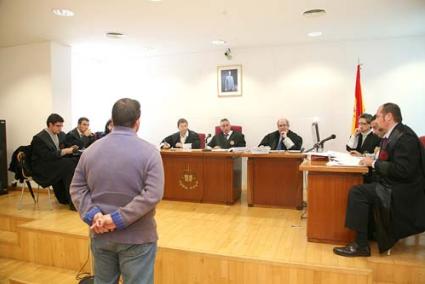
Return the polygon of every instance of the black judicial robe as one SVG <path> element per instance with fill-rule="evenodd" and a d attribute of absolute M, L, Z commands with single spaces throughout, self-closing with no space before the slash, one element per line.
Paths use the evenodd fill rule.
<path fill-rule="evenodd" d="M 92 144 L 96 139 L 95 135 L 87 136 L 80 136 L 79 132 L 78 132 L 77 128 L 74 128 L 74 129 L 67 133 L 65 137 L 65 146 L 68 147 L 75 145 L 79 147 L 79 149 L 83 149 L 86 148 Z"/>
<path fill-rule="evenodd" d="M 239 132 L 233 131 L 229 138 L 227 140 L 225 137 L 222 131 L 218 134 L 214 135 L 210 142 L 207 145 L 213 148 L 217 146 L 218 146 L 223 149 L 228 149 L 234 147 L 244 147 L 246 146 L 246 142 L 243 134 Z"/>
<path fill-rule="evenodd" d="M 42 186 L 45 187 L 56 184 L 61 180 L 70 175 L 72 176 L 76 166 L 76 159 L 61 156 L 60 151 L 56 147 L 50 136 L 45 129 L 43 130 L 33 137 L 31 144 L 32 151 L 31 156 L 31 160 L 32 176 L 35 181 Z M 62 132 L 58 134 L 60 148 L 64 148 L 65 137 L 65 133 Z"/>
<path fill-rule="evenodd" d="M 185 143 L 191 143 L 192 145 L 192 149 L 200 149 L 200 141 L 199 137 L 197 133 L 191 130 L 188 130 L 189 132 L 188 136 L 185 141 Z M 181 133 L 177 132 L 164 138 L 162 142 L 165 142 L 171 145 L 172 148 L 176 148 L 176 144 L 179 143 L 180 143 L 180 134 Z"/>
<path fill-rule="evenodd" d="M 267 134 L 262 140 L 259 145 L 260 146 L 269 146 L 274 151 L 277 147 L 279 142 L 280 136 L 280 135 L 279 131 L 274 131 L 274 132 Z M 282 145 L 284 146 L 282 150 L 300 150 L 302 146 L 303 139 L 298 135 L 294 132 L 290 130 L 288 130 L 287 137 L 291 139 L 294 144 L 290 149 L 286 149 L 286 145 Z"/>
<path fill-rule="evenodd" d="M 367 153 L 373 154 L 375 150 L 376 147 L 379 147 L 381 140 L 377 135 L 372 132 L 370 132 L 366 137 L 365 141 L 362 143 L 358 143 L 358 144 L 356 148 L 351 148 L 347 145 L 346 147 L 347 151 L 354 151 L 354 150 L 362 154 Z M 357 138 L 358 139 L 362 139 L 362 135 L 358 133 Z"/>
<path fill-rule="evenodd" d="M 412 235 L 420 233 L 425 231 L 425 150 L 422 146 L 416 134 L 407 126 L 400 123 L 395 127 L 390 136 L 387 146 L 382 148 L 380 158 L 375 163 L 375 170 L 378 178 L 378 182 L 369 184 L 359 185 L 362 187 L 375 187 L 380 201 L 374 208 L 375 220 L 376 225 L 379 229 L 376 236 L 379 248 L 381 252 L 389 249 L 400 239 Z M 356 215 L 354 211 L 353 215 L 347 214 L 347 224 L 351 223 L 355 223 Z M 385 208 L 387 203 L 389 208 Z M 387 223 L 385 219 L 389 219 Z"/>

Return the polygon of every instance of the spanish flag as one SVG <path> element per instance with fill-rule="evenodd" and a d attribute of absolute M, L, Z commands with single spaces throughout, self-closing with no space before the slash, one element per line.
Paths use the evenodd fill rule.
<path fill-rule="evenodd" d="M 360 77 L 360 64 L 358 64 L 357 67 L 356 81 L 355 90 L 355 99 L 353 111 L 352 126 L 352 132 L 353 134 L 355 130 L 358 126 L 358 123 L 359 117 L 364 111 L 364 107 L 362 95 Z"/>

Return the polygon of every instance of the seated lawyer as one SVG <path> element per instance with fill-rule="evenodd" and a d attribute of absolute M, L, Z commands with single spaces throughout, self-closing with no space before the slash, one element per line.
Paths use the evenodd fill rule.
<path fill-rule="evenodd" d="M 258 146 L 269 146 L 273 150 L 300 150 L 303 142 L 302 138 L 295 133 L 289 129 L 289 121 L 284 118 L 277 120 L 277 130 L 273 132 L 266 135 L 262 140 Z"/>
<path fill-rule="evenodd" d="M 66 134 L 65 141 L 65 145 L 68 146 L 77 145 L 80 149 L 84 149 L 91 145 L 95 140 L 96 139 L 94 134 L 93 134 L 89 128 L 89 119 L 85 117 L 82 117 L 78 119 L 78 126 Z"/>
<path fill-rule="evenodd" d="M 34 136 L 31 143 L 32 152 L 31 157 L 32 177 L 37 183 L 44 187 L 52 185 L 57 199 L 61 204 L 70 204 L 70 209 L 75 210 L 71 201 L 69 192 L 69 188 L 74 172 L 77 163 L 77 159 L 69 156 L 78 149 L 78 145 L 66 148 L 64 146 L 65 138 L 65 134 L 62 130 L 64 120 L 60 115 L 53 113 L 47 118 L 47 128 L 43 130 Z"/>
<path fill-rule="evenodd" d="M 165 149 L 174 148 L 183 148 L 183 144 L 191 144 L 191 149 L 200 149 L 200 142 L 199 137 L 197 133 L 193 131 L 188 129 L 188 121 L 183 118 L 178 120 L 177 124 L 179 131 L 163 139 L 161 148 Z"/>
<path fill-rule="evenodd" d="M 379 147 L 381 139 L 376 135 L 371 127 L 371 124 L 373 116 L 364 112 L 359 118 L 358 128 L 356 128 L 354 133 L 350 137 L 348 142 L 346 146 L 347 151 L 350 151 L 352 155 L 360 156 L 367 153 L 371 154 L 375 153 L 375 148 Z"/>
<path fill-rule="evenodd" d="M 361 163 L 366 166 L 374 168 L 378 177 L 378 182 L 353 186 L 349 192 L 345 226 L 350 229 L 356 231 L 355 241 L 343 247 L 334 247 L 334 253 L 343 256 L 370 256 L 370 250 L 368 238 L 371 234 L 370 227 L 372 221 L 375 225 L 375 238 L 378 244 L 379 251 L 383 252 L 389 249 L 400 239 L 425 231 L 425 150 L 421 145 L 418 137 L 412 129 L 402 123 L 402 116 L 399 106 L 390 102 L 378 107 L 377 118 L 378 128 L 383 130 L 385 134 L 382 140 L 378 159 L 374 160 L 370 157 L 363 158 Z"/>
<path fill-rule="evenodd" d="M 208 144 L 209 147 L 216 148 L 228 149 L 234 147 L 244 147 L 246 146 L 246 142 L 242 133 L 236 131 L 232 131 L 231 129 L 231 125 L 228 119 L 225 118 L 220 121 L 220 126 L 221 132 L 218 134 L 214 135 L 210 142 Z"/>

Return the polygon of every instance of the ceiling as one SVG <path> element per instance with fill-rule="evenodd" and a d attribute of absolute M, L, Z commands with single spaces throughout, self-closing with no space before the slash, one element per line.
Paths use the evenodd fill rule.
<path fill-rule="evenodd" d="M 170 53 L 195 52 L 227 48 L 241 48 L 321 41 L 336 41 L 425 35 L 425 0 L 322 0 L 260 0 L 162 0 L 162 2 L 153 2 L 146 0 L 0 0 L 0 47 L 50 40 L 74 46 L 95 44 L 104 46 L 118 43 L 165 54 Z M 327 16 L 308 18 L 302 16 L 303 11 L 317 8 L 326 9 Z M 66 8 L 76 12 L 74 17 L 59 17 L 52 14 L 52 8 Z M 107 39 L 104 32 L 124 32 L 127 36 L 123 39 Z M 211 45 L 213 39 L 223 39 L 227 41 L 227 47 Z M 320 31 L 324 34 L 316 39 L 308 37 L 307 32 Z"/>

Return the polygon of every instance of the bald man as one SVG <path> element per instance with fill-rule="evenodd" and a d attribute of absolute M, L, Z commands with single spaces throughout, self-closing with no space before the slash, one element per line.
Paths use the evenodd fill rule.
<path fill-rule="evenodd" d="M 269 146 L 273 150 L 300 150 L 302 145 L 302 138 L 292 131 L 288 129 L 290 125 L 288 120 L 286 118 L 282 118 L 277 121 L 277 130 L 273 132 L 266 135 L 262 140 L 258 146 Z"/>

